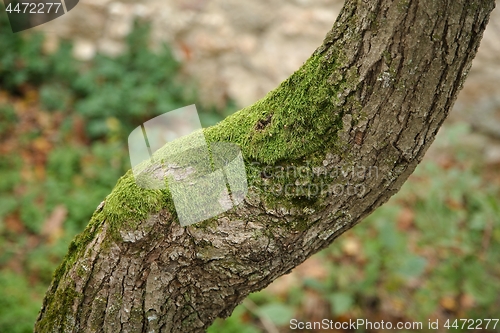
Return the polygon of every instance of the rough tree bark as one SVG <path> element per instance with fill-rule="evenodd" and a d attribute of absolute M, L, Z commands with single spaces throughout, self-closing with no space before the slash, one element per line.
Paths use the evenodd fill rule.
<path fill-rule="evenodd" d="M 130 172 L 121 178 L 103 206 L 97 209 L 85 231 L 73 241 L 65 260 L 58 269 L 47 293 L 34 332 L 201 332 L 218 317 L 226 317 L 249 293 L 262 289 L 278 277 L 285 274 L 360 221 L 396 193 L 421 160 L 451 108 L 469 70 L 494 4 L 494 0 L 347 0 L 341 13 L 323 43 L 300 69 L 262 100 L 204 131 L 208 142 L 229 141 L 240 145 L 246 162 L 249 191 L 244 203 L 217 217 L 189 227 L 179 226 L 169 190 L 145 190 L 137 187 Z"/>

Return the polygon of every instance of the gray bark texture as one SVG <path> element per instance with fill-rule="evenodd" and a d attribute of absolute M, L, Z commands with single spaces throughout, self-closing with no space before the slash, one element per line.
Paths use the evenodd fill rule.
<path fill-rule="evenodd" d="M 244 202 L 229 211 L 207 221 L 186 227 L 180 227 L 168 190 L 144 190 L 136 187 L 130 172 L 119 180 L 116 187 L 94 214 L 86 230 L 73 241 L 66 258 L 56 272 L 35 325 L 35 332 L 203 332 L 218 317 L 227 317 L 248 294 L 264 288 L 281 275 L 286 274 L 313 254 L 326 247 L 395 194 L 420 162 L 450 110 L 467 75 L 494 5 L 494 0 L 347 0 L 337 20 L 321 45 L 302 68 L 259 102 L 238 112 L 205 132 L 208 142 L 225 141 L 240 145 L 246 164 L 249 190 Z"/>

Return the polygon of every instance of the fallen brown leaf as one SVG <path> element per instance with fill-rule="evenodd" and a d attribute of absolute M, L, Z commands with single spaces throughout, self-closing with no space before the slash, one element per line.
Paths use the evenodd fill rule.
<path fill-rule="evenodd" d="M 414 211 L 410 208 L 406 207 L 402 209 L 397 218 L 397 226 L 399 230 L 403 231 L 407 231 L 412 228 L 412 227 L 414 223 L 415 215 Z"/>
<path fill-rule="evenodd" d="M 45 221 L 43 225 L 40 233 L 42 236 L 47 238 L 50 243 L 54 242 L 63 235 L 63 224 L 66 218 L 67 214 L 67 208 L 63 205 L 57 205 L 54 209 L 49 217 Z"/>
<path fill-rule="evenodd" d="M 445 296 L 440 299 L 440 304 L 444 309 L 449 311 L 451 312 L 455 312 L 457 308 L 457 303 L 454 297 L 450 296 Z"/>
<path fill-rule="evenodd" d="M 353 237 L 348 237 L 350 238 L 346 238 L 342 244 L 342 249 L 345 254 L 351 256 L 356 256 L 360 255 L 361 245 L 358 239 Z"/>

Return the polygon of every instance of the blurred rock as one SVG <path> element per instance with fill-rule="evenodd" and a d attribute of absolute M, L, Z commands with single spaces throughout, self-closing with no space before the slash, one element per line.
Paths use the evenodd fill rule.
<path fill-rule="evenodd" d="M 95 56 L 96 50 L 96 44 L 89 40 L 80 39 L 76 39 L 74 43 L 73 54 L 74 57 L 80 60 L 86 61 L 90 60 Z"/>
<path fill-rule="evenodd" d="M 486 148 L 485 155 L 485 163 L 488 165 L 500 165 L 500 145 L 495 145 L 491 144 Z"/>
<path fill-rule="evenodd" d="M 51 54 L 55 52 L 56 52 L 59 47 L 59 38 L 56 34 L 48 33 L 47 33 L 44 40 L 43 47 L 43 52 L 46 54 Z"/>
<path fill-rule="evenodd" d="M 153 0 L 137 3 L 129 0 L 111 1 L 81 0 L 79 6 L 60 19 L 52 21 L 38 28 L 62 38 L 76 40 L 74 54 L 78 59 L 89 60 L 99 51 L 113 56 L 124 50 L 124 38 L 130 31 L 134 19 L 141 17 L 152 22 L 152 41 L 156 46 L 163 42 L 171 43 L 174 52 L 185 65 L 186 72 L 200 83 L 203 102 L 224 105 L 228 99 L 233 99 L 241 106 L 247 105 L 262 97 L 297 69 L 310 55 L 321 42 L 325 34 L 333 23 L 343 3 L 338 0 L 306 0 L 289 2 L 284 0 L 242 2 L 238 0 L 190 0 L 181 2 Z"/>
<path fill-rule="evenodd" d="M 181 2 L 170 0 L 145 0 L 140 3 L 130 0 L 113 1 L 109 0 L 81 0 L 76 8 L 59 19 L 47 23 L 36 29 L 52 33 L 58 37 L 77 40 L 75 56 L 81 59 L 87 59 L 99 51 L 115 56 L 124 50 L 123 39 L 130 31 L 134 19 L 140 17 L 152 22 L 152 46 L 168 41 L 179 59 L 183 61 L 187 74 L 201 83 L 202 101 L 224 106 L 228 98 L 233 99 L 241 106 L 247 105 L 262 97 L 297 69 L 321 43 L 326 33 L 333 24 L 344 2 L 339 0 L 255 0 L 248 2 L 237 0 L 185 0 Z M 452 116 L 462 119 L 464 114 L 481 112 L 479 102 L 488 98 L 500 88 L 500 9 L 496 9 L 493 13 L 478 54 Z"/>
<path fill-rule="evenodd" d="M 464 120 L 470 123 L 475 131 L 479 132 L 488 136 L 500 138 L 500 97 L 500 75 L 500 2 L 497 0 L 497 8 L 493 10 L 487 27 L 482 39 L 478 54 L 474 60 L 468 77 L 451 113 L 451 118 L 455 120 Z"/>

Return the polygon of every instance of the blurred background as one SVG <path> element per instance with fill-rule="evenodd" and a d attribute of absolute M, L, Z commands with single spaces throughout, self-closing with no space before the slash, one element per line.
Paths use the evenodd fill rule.
<path fill-rule="evenodd" d="M 126 138 L 132 129 L 150 118 L 186 105 L 197 104 L 203 126 L 215 124 L 229 114 L 263 96 L 299 67 L 319 45 L 340 11 L 343 0 L 254 0 L 246 2 L 236 0 L 132 1 L 82 0 L 75 9 L 58 19 L 22 33 L 12 34 L 3 6 L 0 14 L 0 332 L 15 333 L 31 332 L 46 289 L 72 238 L 83 230 L 94 210 L 110 191 L 118 179 L 129 167 Z M 500 319 L 500 8 L 493 14 L 468 79 L 451 114 L 424 160 L 399 193 L 362 223 L 342 236 L 335 243 L 262 291 L 251 295 L 227 320 L 219 320 L 208 330 L 212 333 L 291 332 L 288 320 L 318 321 L 324 318 L 340 321 L 359 318 L 374 321 L 403 321 L 454 320 L 458 318 Z M 481 332 L 500 332 L 500 322 L 495 329 Z"/>

